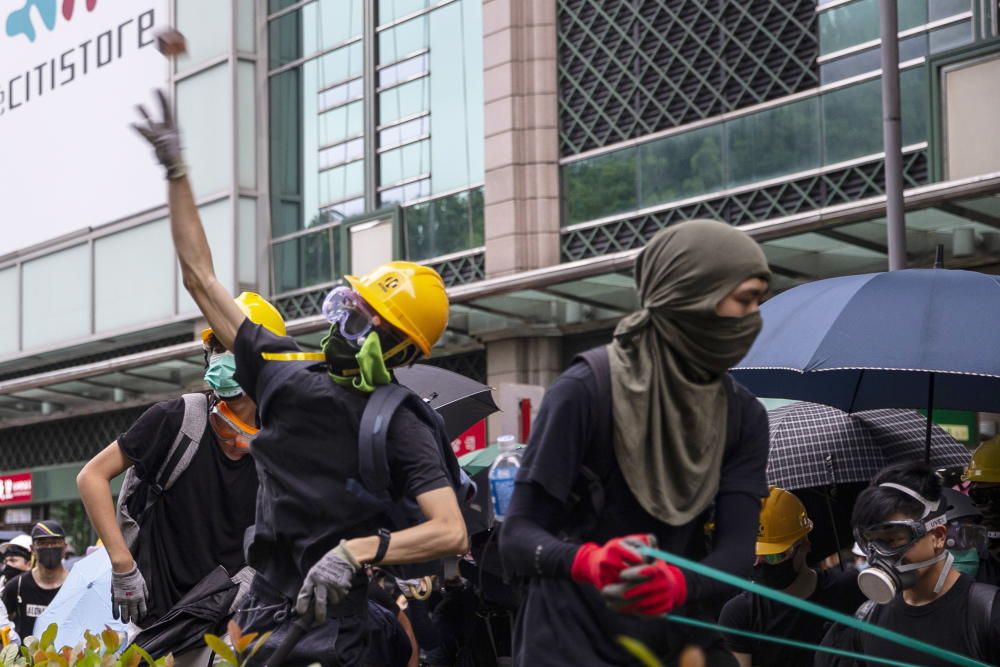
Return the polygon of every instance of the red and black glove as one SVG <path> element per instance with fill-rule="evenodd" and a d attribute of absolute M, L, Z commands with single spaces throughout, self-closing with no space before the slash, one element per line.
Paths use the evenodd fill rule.
<path fill-rule="evenodd" d="M 602 546 L 592 542 L 583 544 L 578 550 L 571 567 L 571 578 L 578 583 L 589 583 L 600 589 L 619 580 L 619 575 L 622 571 L 643 561 L 643 557 L 637 549 L 647 546 L 655 546 L 655 536 L 648 534 L 636 534 L 610 540 Z"/>
<path fill-rule="evenodd" d="M 663 561 L 656 561 L 655 563 L 633 566 L 621 572 L 618 583 L 610 584 L 602 589 L 602 594 L 609 606 L 620 612 L 644 615 L 663 615 L 683 605 L 687 597 L 687 583 L 680 569 Z"/>

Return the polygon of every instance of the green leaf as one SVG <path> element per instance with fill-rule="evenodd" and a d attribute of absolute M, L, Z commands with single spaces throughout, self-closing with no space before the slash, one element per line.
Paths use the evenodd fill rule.
<path fill-rule="evenodd" d="M 626 649 L 631 654 L 645 667 L 663 667 L 663 664 L 644 643 L 634 638 L 623 635 L 619 635 L 616 639 L 622 647 Z"/>
<path fill-rule="evenodd" d="M 234 667 L 239 667 L 239 662 L 234 652 L 221 638 L 211 634 L 205 634 L 204 639 L 206 643 L 219 657 L 223 659 L 225 663 Z"/>
<path fill-rule="evenodd" d="M 135 648 L 136 651 L 147 664 L 151 667 L 155 667 L 155 661 L 149 653 L 140 647 L 136 645 Z"/>
<path fill-rule="evenodd" d="M 11 667 L 19 656 L 20 654 L 19 647 L 15 644 L 12 643 L 3 648 L 0 652 L 0 663 L 2 663 L 3 667 Z"/>
<path fill-rule="evenodd" d="M 96 635 L 95 635 L 88 630 L 84 632 L 84 636 L 87 648 L 92 651 L 100 651 L 102 647 L 102 643 L 100 638 Z"/>
<path fill-rule="evenodd" d="M 49 625 L 43 633 L 40 640 L 40 648 L 44 650 L 52 648 L 56 636 L 58 632 L 58 628 L 55 623 Z"/>
<path fill-rule="evenodd" d="M 110 654 L 116 652 L 120 646 L 121 640 L 117 632 L 106 626 L 106 627 L 101 633 L 101 637 L 104 643 L 106 649 L 106 653 Z"/>
<path fill-rule="evenodd" d="M 269 631 L 264 633 L 259 637 L 255 643 L 253 648 L 247 658 L 248 661 L 255 656 L 260 649 L 265 645 L 273 633 Z"/>
<path fill-rule="evenodd" d="M 227 633 L 232 644 L 236 648 L 237 652 L 241 652 L 245 649 L 239 647 L 241 646 L 243 635 L 242 630 L 238 624 L 232 618 L 227 625 Z"/>
<path fill-rule="evenodd" d="M 119 664 L 123 665 L 126 667 L 138 667 L 142 659 L 140 655 L 136 650 L 137 647 L 133 644 L 126 649 L 119 660 Z"/>

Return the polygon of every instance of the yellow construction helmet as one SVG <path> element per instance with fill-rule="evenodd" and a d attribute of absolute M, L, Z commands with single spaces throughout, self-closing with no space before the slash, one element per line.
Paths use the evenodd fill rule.
<path fill-rule="evenodd" d="M 277 336 L 283 336 L 287 334 L 285 323 L 279 311 L 269 302 L 258 294 L 253 292 L 243 292 L 233 300 L 251 322 L 258 324 Z M 206 343 L 214 332 L 210 327 L 201 331 L 202 342 Z"/>
<path fill-rule="evenodd" d="M 1000 434 L 984 442 L 975 450 L 963 479 L 972 482 L 979 482 L 996 483 L 1000 482 Z"/>
<path fill-rule="evenodd" d="M 756 547 L 756 555 L 765 556 L 783 553 L 808 534 L 813 529 L 813 523 L 809 518 L 801 501 L 793 493 L 772 485 L 769 489 L 769 495 L 762 504 Z"/>
<path fill-rule="evenodd" d="M 408 261 L 393 261 L 379 267 L 361 278 L 347 274 L 345 278 L 358 295 L 392 326 L 402 332 L 414 342 L 425 356 L 430 354 L 430 350 L 444 331 L 448 323 L 449 301 L 442 278 L 434 269 Z"/>

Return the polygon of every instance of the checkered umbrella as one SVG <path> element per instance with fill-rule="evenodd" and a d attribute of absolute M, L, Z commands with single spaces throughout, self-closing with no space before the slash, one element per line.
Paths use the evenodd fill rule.
<path fill-rule="evenodd" d="M 770 434 L 770 448 L 767 470 L 768 483 L 790 490 L 871 480 L 883 467 L 900 462 L 922 460 L 925 444 L 926 418 L 917 412 L 898 409 L 879 409 L 850 414 L 825 405 L 799 402 L 769 412 Z M 966 466 L 970 456 L 968 450 L 935 424 L 931 434 L 931 467 L 938 468 Z"/>

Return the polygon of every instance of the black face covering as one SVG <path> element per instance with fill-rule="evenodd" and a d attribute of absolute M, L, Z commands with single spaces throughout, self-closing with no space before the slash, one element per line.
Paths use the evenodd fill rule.
<path fill-rule="evenodd" d="M 37 549 L 36 553 L 39 564 L 46 569 L 56 569 L 62 564 L 62 554 L 63 550 L 60 546 L 53 548 L 47 548 Z"/>
<path fill-rule="evenodd" d="M 775 565 L 771 565 L 764 563 L 755 566 L 752 575 L 753 580 L 770 588 L 780 590 L 785 589 L 793 583 L 798 575 L 794 557 Z"/>
<path fill-rule="evenodd" d="M 0 574 L 8 581 L 21 574 L 24 571 L 11 565 L 5 565 L 2 571 Z"/>

